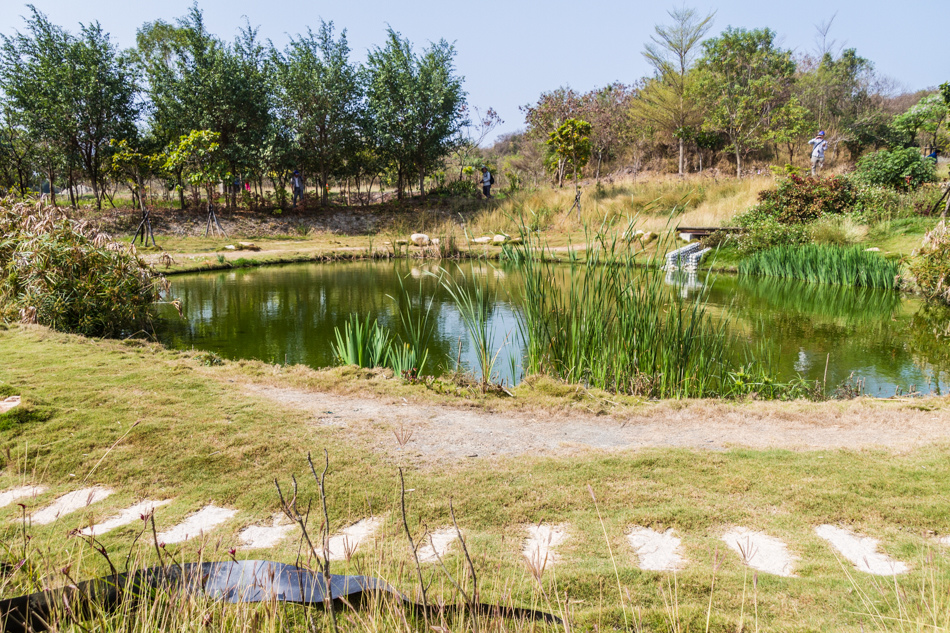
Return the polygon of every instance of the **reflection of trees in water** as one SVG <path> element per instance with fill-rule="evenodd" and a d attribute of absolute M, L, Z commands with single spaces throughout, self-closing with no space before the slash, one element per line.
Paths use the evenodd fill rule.
<path fill-rule="evenodd" d="M 923 305 L 913 316 L 910 321 L 908 346 L 915 355 L 925 362 L 929 369 L 933 372 L 938 383 L 942 376 L 950 371 L 950 307 L 929 303 Z"/>

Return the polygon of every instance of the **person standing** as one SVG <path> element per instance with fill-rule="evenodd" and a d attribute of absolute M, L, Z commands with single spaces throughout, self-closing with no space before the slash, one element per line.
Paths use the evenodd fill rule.
<path fill-rule="evenodd" d="M 815 138 L 811 139 L 808 143 L 812 146 L 811 163 L 811 177 L 818 177 L 824 164 L 825 152 L 828 144 L 825 139 L 825 131 L 819 131 Z"/>
<path fill-rule="evenodd" d="M 486 166 L 482 166 L 481 169 L 482 174 L 483 192 L 484 196 L 489 199 L 492 198 L 490 191 L 491 187 L 494 182 L 494 179 L 491 173 Z"/>
<path fill-rule="evenodd" d="M 293 206 L 296 207 L 298 199 L 303 200 L 303 182 L 298 170 L 295 170 L 291 179 L 292 190 L 293 194 Z"/>

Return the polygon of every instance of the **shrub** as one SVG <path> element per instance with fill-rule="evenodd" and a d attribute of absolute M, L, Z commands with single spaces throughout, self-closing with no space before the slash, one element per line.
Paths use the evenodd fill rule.
<path fill-rule="evenodd" d="M 855 178 L 864 183 L 883 186 L 904 191 L 915 189 L 924 183 L 937 181 L 935 163 L 919 153 L 918 148 L 892 149 L 883 149 L 864 156 L 858 161 Z"/>
<path fill-rule="evenodd" d="M 780 181 L 775 189 L 761 192 L 759 196 L 760 202 L 758 208 L 784 224 L 801 224 L 815 220 L 826 214 L 839 214 L 849 211 L 854 205 L 857 199 L 854 185 L 848 178 L 841 176 L 826 178 L 803 177 L 792 175 L 788 178 Z"/>
<path fill-rule="evenodd" d="M 808 232 L 810 239 L 813 243 L 842 246 L 848 246 L 861 241 L 868 234 L 868 227 L 858 224 L 849 216 L 826 216 L 809 225 Z"/>
<path fill-rule="evenodd" d="M 936 227 L 925 235 L 921 249 L 916 251 L 910 262 L 909 267 L 921 291 L 931 298 L 938 298 L 950 304 L 950 227 L 944 219 Z"/>
<path fill-rule="evenodd" d="M 35 207 L 24 204 L 1 204 L 0 212 L 0 317 L 38 323 L 60 330 L 91 336 L 118 336 L 148 326 L 151 307 L 158 299 L 166 280 L 135 254 L 132 246 L 121 246 L 85 223 L 73 221 L 57 209 Z"/>
<path fill-rule="evenodd" d="M 739 250 L 745 253 L 751 253 L 778 246 L 807 244 L 809 240 L 807 228 L 802 224 L 783 224 L 766 209 L 758 206 L 745 213 L 738 216 L 733 220 L 736 226 L 745 230 L 738 237 L 736 243 Z"/>

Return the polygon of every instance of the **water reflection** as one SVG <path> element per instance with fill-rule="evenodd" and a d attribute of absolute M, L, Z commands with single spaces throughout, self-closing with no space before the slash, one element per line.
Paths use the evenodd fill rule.
<path fill-rule="evenodd" d="M 205 349 L 230 358 L 253 358 L 274 363 L 301 363 L 316 367 L 334 364 L 331 348 L 335 327 L 342 327 L 352 313 L 373 315 L 383 326 L 399 329 L 400 277 L 409 291 L 414 312 L 432 299 L 432 316 L 436 325 L 429 350 L 432 370 L 453 371 L 459 359 L 464 368 L 476 368 L 475 356 L 459 314 L 447 292 L 438 284 L 439 264 L 403 261 L 395 264 L 370 262 L 300 265 L 247 269 L 174 277 L 172 294 L 183 301 L 186 319 L 179 320 L 172 309 L 164 312 L 159 324 L 160 338 L 171 347 Z M 706 275 L 677 271 L 665 277 L 672 291 L 688 299 L 704 298 L 712 318 L 725 317 L 736 340 L 736 356 L 766 359 L 781 380 L 801 375 L 811 380 L 825 380 L 826 362 L 828 386 L 839 384 L 852 374 L 865 380 L 868 394 L 888 396 L 916 385 L 918 390 L 947 392 L 950 371 L 950 310 L 892 292 L 723 275 Z M 518 322 L 522 280 L 518 270 L 480 262 L 462 263 L 461 283 L 479 283 L 498 296 L 488 321 L 497 345 L 502 346 L 496 366 L 498 377 L 513 383 L 519 378 L 522 350 Z"/>

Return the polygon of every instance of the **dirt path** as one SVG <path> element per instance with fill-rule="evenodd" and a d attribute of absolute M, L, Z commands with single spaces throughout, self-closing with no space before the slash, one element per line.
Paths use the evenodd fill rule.
<path fill-rule="evenodd" d="M 950 441 L 950 417 L 945 410 L 929 411 L 873 405 L 859 401 L 838 404 L 754 403 L 740 405 L 714 402 L 658 403 L 638 414 L 625 416 L 552 413 L 548 411 L 519 415 L 440 405 L 420 405 L 369 397 L 343 397 L 324 393 L 247 384 L 246 390 L 306 413 L 313 424 L 343 427 L 385 453 L 399 447 L 393 431 L 403 429 L 413 432 L 403 450 L 427 462 L 496 456 L 539 455 L 567 455 L 589 450 L 626 450 L 655 447 L 674 447 L 719 450 L 735 446 L 754 448 L 785 448 L 801 450 L 881 448 L 904 450 L 936 442 Z"/>

